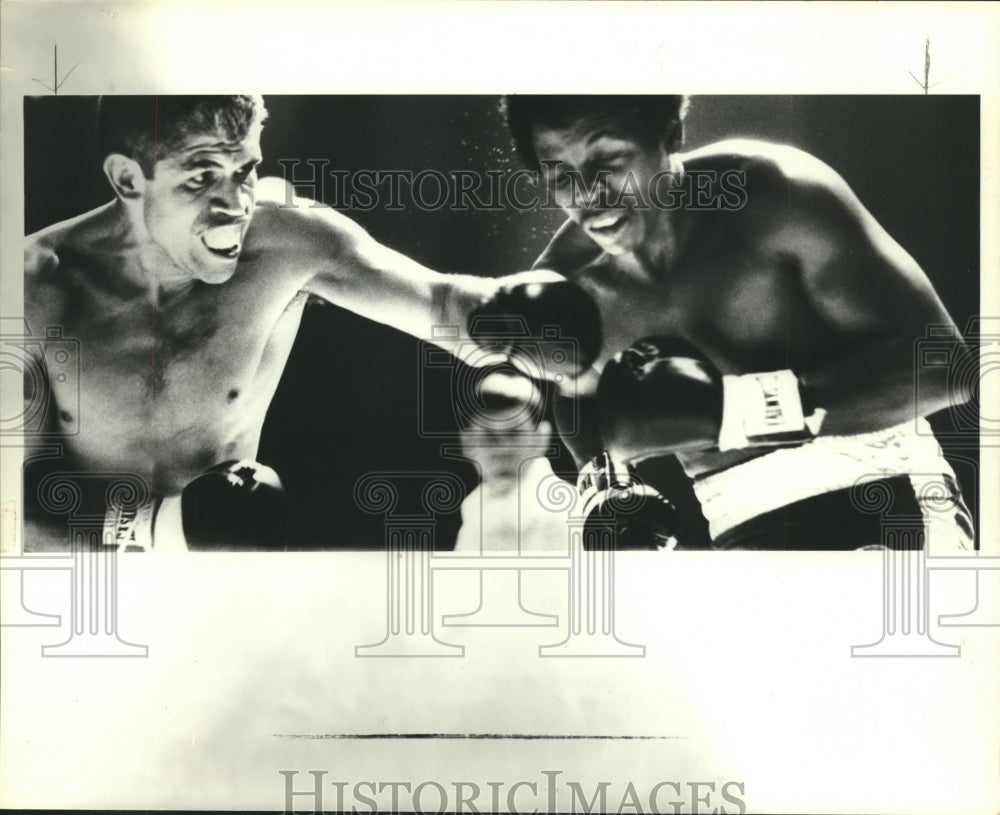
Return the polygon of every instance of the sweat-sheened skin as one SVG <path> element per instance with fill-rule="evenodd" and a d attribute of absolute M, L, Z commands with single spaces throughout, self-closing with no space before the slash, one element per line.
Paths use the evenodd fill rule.
<path fill-rule="evenodd" d="M 552 196 L 568 217 L 534 266 L 562 274 L 590 293 L 600 309 L 603 345 L 594 366 L 556 406 L 556 419 L 572 410 L 585 431 L 565 440 L 581 466 L 605 450 L 630 463 L 674 454 L 691 479 L 717 548 L 854 548 L 881 542 L 878 523 L 860 517 L 849 491 L 858 483 L 882 478 L 953 547 L 970 548 L 972 529 L 952 472 L 923 419 L 920 431 L 913 421 L 970 398 L 949 382 L 947 369 L 922 372 L 919 392 L 914 386 L 914 348 L 929 326 L 955 326 L 919 264 L 875 221 L 838 173 L 816 158 L 789 146 L 733 139 L 682 153 L 684 103 L 650 129 L 649 107 L 640 111 L 638 100 L 582 97 L 537 101 L 508 96 L 506 113 L 522 156 L 539 167 Z M 721 385 L 759 376 L 791 377 L 803 406 L 787 405 L 806 414 L 810 441 L 772 439 L 732 442 L 721 430 L 741 407 Z M 933 479 L 952 497 L 948 517 L 916 498 Z M 694 348 L 698 366 L 654 354 L 657 346 Z M 718 388 L 702 415 L 686 401 L 697 391 L 699 403 Z"/>
<path fill-rule="evenodd" d="M 50 378 L 52 431 L 65 433 L 62 470 L 136 473 L 148 479 L 156 496 L 176 495 L 194 478 L 220 461 L 255 458 L 264 419 L 292 346 L 307 298 L 314 295 L 421 338 L 430 338 L 435 325 L 463 326 L 470 310 L 488 300 L 498 283 L 471 275 L 438 274 L 381 245 L 346 216 L 308 200 L 294 199 L 284 181 L 258 178 L 260 123 L 235 140 L 220 132 L 194 133 L 158 161 L 148 176 L 137 160 L 113 152 L 104 160 L 104 171 L 116 196 L 112 203 L 29 236 L 25 253 L 25 316 L 31 326 L 58 326 L 81 343 L 80 377 Z M 28 516 L 27 544 L 66 546 L 64 528 L 49 534 L 33 528 Z M 551 274 L 527 272 L 524 280 L 552 278 Z"/>
<path fill-rule="evenodd" d="M 32 327 L 58 326 L 81 344 L 79 375 L 49 378 L 51 430 L 64 434 L 63 470 L 136 473 L 148 479 L 156 496 L 175 496 L 197 476 L 223 461 L 254 459 L 266 413 L 284 368 L 308 297 L 316 296 L 421 338 L 433 338 L 436 325 L 464 326 L 469 316 L 518 283 L 571 279 L 592 296 L 600 312 L 601 349 L 594 368 L 579 379 L 563 378 L 584 432 L 565 440 L 581 464 L 604 446 L 588 416 L 600 373 L 613 356 L 643 336 L 665 335 L 690 341 L 725 375 L 793 369 L 826 412 L 823 435 L 861 434 L 898 425 L 913 418 L 912 348 L 927 326 L 952 322 L 923 272 L 861 205 L 839 176 L 816 159 L 791 148 L 735 140 L 680 154 L 679 121 L 653 139 L 620 111 L 610 110 L 534 127 L 531 141 L 555 200 L 570 216 L 531 271 L 496 279 L 436 273 L 379 244 L 346 215 L 293 196 L 285 181 L 258 178 L 261 121 L 236 134 L 219 125 L 176 138 L 148 164 L 113 149 L 102 165 L 116 200 L 28 237 L 25 258 L 25 316 Z M 655 438 L 643 455 L 675 452 L 695 480 L 765 454 L 766 450 L 655 449 Z M 919 412 L 927 416 L 962 397 L 949 388 L 946 369 L 936 369 L 921 380 Z M 29 511 L 26 544 L 65 546 L 65 530 L 37 535 Z M 582 204 L 571 176 L 603 194 Z M 634 194 L 656 188 L 661 198 L 638 203 Z M 568 314 L 552 313 L 543 322 L 557 323 Z"/>
<path fill-rule="evenodd" d="M 601 309 L 605 345 L 592 375 L 575 384 L 580 394 L 593 393 L 601 367 L 614 355 L 644 336 L 675 336 L 693 343 L 724 375 L 791 369 L 811 388 L 816 403 L 828 411 L 821 432 L 832 435 L 863 433 L 899 424 L 914 416 L 913 343 L 929 325 L 953 322 L 919 265 L 885 232 L 836 173 L 814 157 L 790 147 L 750 141 L 725 141 L 687 153 L 671 152 L 668 139 L 649 144 L 621 115 L 594 113 L 559 127 L 536 125 L 533 143 L 555 198 L 570 216 L 535 265 L 564 274 L 591 293 Z M 680 457 L 690 476 L 719 470 L 763 453 L 759 448 L 727 452 L 681 452 Z M 924 389 L 921 381 L 919 413 L 929 415 L 955 400 L 944 373 Z M 569 181 L 571 170 L 591 189 L 603 177 L 609 206 L 588 205 Z M 661 173 L 659 200 L 678 201 L 676 206 L 643 206 L 622 191 L 648 189 L 656 173 Z M 722 178 L 739 179 L 741 194 L 720 188 Z M 716 204 L 691 206 L 697 200 Z"/>

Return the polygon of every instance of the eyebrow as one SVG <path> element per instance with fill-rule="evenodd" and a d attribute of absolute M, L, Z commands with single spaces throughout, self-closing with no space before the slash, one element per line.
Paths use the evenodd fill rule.
<path fill-rule="evenodd" d="M 221 167 L 222 165 L 217 160 L 206 158 L 198 158 L 197 155 L 190 157 L 183 161 L 181 165 L 182 169 L 206 168 L 211 167 Z"/>
<path fill-rule="evenodd" d="M 588 145 L 605 138 L 614 138 L 609 130 L 603 129 L 592 134 L 587 138 L 586 143 Z"/>
<path fill-rule="evenodd" d="M 600 142 L 610 142 L 616 147 L 627 145 L 630 140 L 606 130 L 599 132 L 588 138 L 586 144 L 588 147 Z"/>
<path fill-rule="evenodd" d="M 212 158 L 199 156 L 205 150 L 200 150 L 184 160 L 181 165 L 182 170 L 223 167 L 222 163 Z M 240 170 L 248 170 L 261 163 L 262 159 L 259 157 L 254 157 L 240 166 Z"/>

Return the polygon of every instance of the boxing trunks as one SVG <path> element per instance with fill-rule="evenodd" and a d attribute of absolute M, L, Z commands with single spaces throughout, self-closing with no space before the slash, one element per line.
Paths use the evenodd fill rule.
<path fill-rule="evenodd" d="M 799 447 L 781 448 L 725 470 L 695 479 L 694 489 L 708 523 L 714 549 L 791 549 L 846 550 L 870 547 L 925 548 L 940 555 L 975 548 L 972 518 L 963 501 L 955 477 L 925 419 L 870 433 L 851 436 L 821 436 Z"/>

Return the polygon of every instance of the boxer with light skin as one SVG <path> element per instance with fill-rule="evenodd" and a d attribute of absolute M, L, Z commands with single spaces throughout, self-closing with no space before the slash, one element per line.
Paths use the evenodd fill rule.
<path fill-rule="evenodd" d="M 528 272 L 500 280 L 436 273 L 377 243 L 348 217 L 312 201 L 295 199 L 282 179 L 256 179 L 266 110 L 260 97 L 104 97 L 98 121 L 105 174 L 115 197 L 109 204 L 29 236 L 25 253 L 25 317 L 31 327 L 60 326 L 64 336 L 78 338 L 81 350 L 80 378 L 50 379 L 50 431 L 64 433 L 65 456 L 58 467 L 79 472 L 132 472 L 147 478 L 157 499 L 175 496 L 200 479 L 247 487 L 271 483 L 274 474 L 254 463 L 264 419 L 295 338 L 307 298 L 316 296 L 421 338 L 432 338 L 434 325 L 465 325 L 470 313 L 502 292 L 510 307 L 568 283 L 550 272 Z M 66 548 L 66 529 L 29 511 L 25 526 L 27 549 Z M 155 508 L 141 521 L 148 527 L 138 548 L 150 548 L 151 527 L 167 517 Z M 234 519 L 255 517 L 236 502 L 226 510 Z M 202 474 L 225 462 L 241 462 L 206 477 Z M 135 538 L 132 518 L 126 535 Z M 247 530 L 234 529 L 234 542 Z"/>
<path fill-rule="evenodd" d="M 953 474 L 932 437 L 915 431 L 914 412 L 924 417 L 969 397 L 948 384 L 946 370 L 932 371 L 915 394 L 912 349 L 929 325 L 954 324 L 924 272 L 869 213 L 840 176 L 816 158 L 791 147 L 733 139 L 682 153 L 687 97 L 515 97 L 503 98 L 503 111 L 521 157 L 540 172 L 567 218 L 535 265 L 568 276 L 593 296 L 601 313 L 603 343 L 592 373 L 576 383 L 577 405 L 591 432 L 567 441 L 580 466 L 605 449 L 629 463 L 675 454 L 692 480 L 717 548 L 854 548 L 879 542 L 878 518 L 859 521 L 847 493 L 857 479 L 882 472 L 888 486 L 918 512 L 919 474 L 940 474 L 956 498 L 946 537 L 959 547 L 971 546 L 971 521 L 957 493 Z M 733 202 L 719 179 L 741 179 L 737 205 L 704 206 L 704 201 Z"/>

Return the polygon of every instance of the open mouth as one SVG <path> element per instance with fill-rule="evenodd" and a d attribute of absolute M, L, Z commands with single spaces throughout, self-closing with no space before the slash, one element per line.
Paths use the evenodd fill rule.
<path fill-rule="evenodd" d="M 226 260 L 233 260 L 238 256 L 241 248 L 242 232 L 240 225 L 227 225 L 206 229 L 202 236 L 202 241 L 206 247 L 213 255 Z"/>
<path fill-rule="evenodd" d="M 622 212 L 611 212 L 591 217 L 585 221 L 585 226 L 586 230 L 591 233 L 599 236 L 604 235 L 612 235 L 625 224 L 625 214 Z"/>

